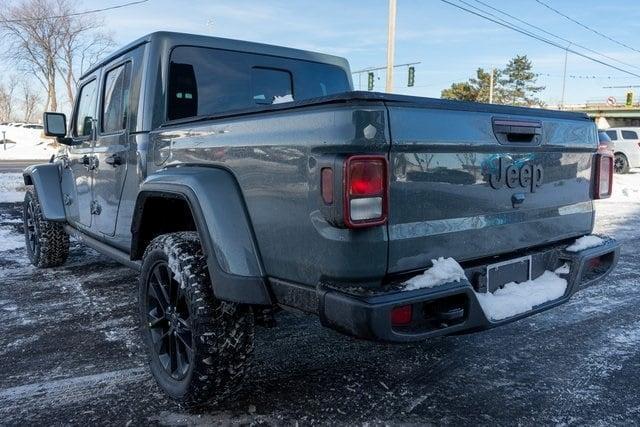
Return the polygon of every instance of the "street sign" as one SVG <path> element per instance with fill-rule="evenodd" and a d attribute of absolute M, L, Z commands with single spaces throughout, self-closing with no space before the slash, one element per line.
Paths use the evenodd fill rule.
<path fill-rule="evenodd" d="M 607 105 L 614 106 L 615 106 L 617 102 L 615 97 L 611 96 L 609 96 L 606 101 Z"/>

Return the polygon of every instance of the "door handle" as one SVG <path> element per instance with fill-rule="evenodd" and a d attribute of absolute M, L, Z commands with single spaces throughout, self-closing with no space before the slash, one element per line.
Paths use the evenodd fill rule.
<path fill-rule="evenodd" d="M 122 157 L 118 154 L 114 154 L 105 158 L 105 163 L 106 163 L 114 167 L 116 167 L 122 164 L 123 162 Z"/>
<path fill-rule="evenodd" d="M 542 134 L 542 121 L 504 119 L 494 118 L 492 122 L 494 133 L 498 136 L 504 136 L 507 142 L 514 143 L 532 143 L 537 142 Z"/>

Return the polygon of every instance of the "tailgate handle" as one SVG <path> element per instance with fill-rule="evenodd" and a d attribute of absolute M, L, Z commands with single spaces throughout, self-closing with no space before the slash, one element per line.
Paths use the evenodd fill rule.
<path fill-rule="evenodd" d="M 539 121 L 502 119 L 493 118 L 493 130 L 500 143 L 539 143 L 539 137 L 542 133 L 542 122 Z"/>

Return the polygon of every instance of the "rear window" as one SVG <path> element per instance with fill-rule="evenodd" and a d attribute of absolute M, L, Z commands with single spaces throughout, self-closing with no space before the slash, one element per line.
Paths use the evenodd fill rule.
<path fill-rule="evenodd" d="M 339 67 L 327 64 L 292 59 L 207 48 L 181 46 L 174 49 L 171 54 L 169 80 L 167 99 L 167 119 L 172 120 L 197 116 L 210 115 L 230 111 L 254 108 L 258 106 L 309 99 L 349 91 L 351 88 L 345 71 Z"/>
<path fill-rule="evenodd" d="M 622 130 L 621 133 L 622 138 L 625 139 L 634 139 L 632 140 L 638 139 L 638 135 L 637 132 L 633 131 Z"/>
<path fill-rule="evenodd" d="M 612 140 L 617 140 L 617 136 L 616 131 L 606 131 L 606 133 L 610 138 Z"/>

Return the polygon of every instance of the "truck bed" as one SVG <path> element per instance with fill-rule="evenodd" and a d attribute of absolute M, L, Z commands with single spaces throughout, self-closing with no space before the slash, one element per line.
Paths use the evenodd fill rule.
<path fill-rule="evenodd" d="M 591 163 L 598 144 L 595 127 L 585 114 L 365 92 L 349 92 L 336 95 L 169 122 L 153 137 L 160 152 L 170 150 L 172 155 L 160 154 L 155 157 L 172 159 L 163 165 L 197 162 L 219 164 L 233 171 L 243 192 L 267 276 L 314 286 L 321 281 L 341 280 L 376 284 L 389 275 L 427 268 L 434 257 L 451 256 L 460 262 L 500 255 L 589 233 L 593 228 L 592 179 Z M 389 216 L 387 226 L 355 231 L 333 227 L 323 216 L 319 196 L 319 162 L 328 157 L 337 159 L 350 154 L 383 153 L 389 160 Z M 524 176 L 525 185 L 506 185 L 491 185 L 490 174 L 499 177 L 512 163 L 518 171 L 527 165 L 543 174 L 535 187 Z M 495 132 L 518 123 L 539 128 L 535 141 L 509 141 Z M 363 129 L 371 123 L 378 131 L 371 141 L 363 137 Z"/>

